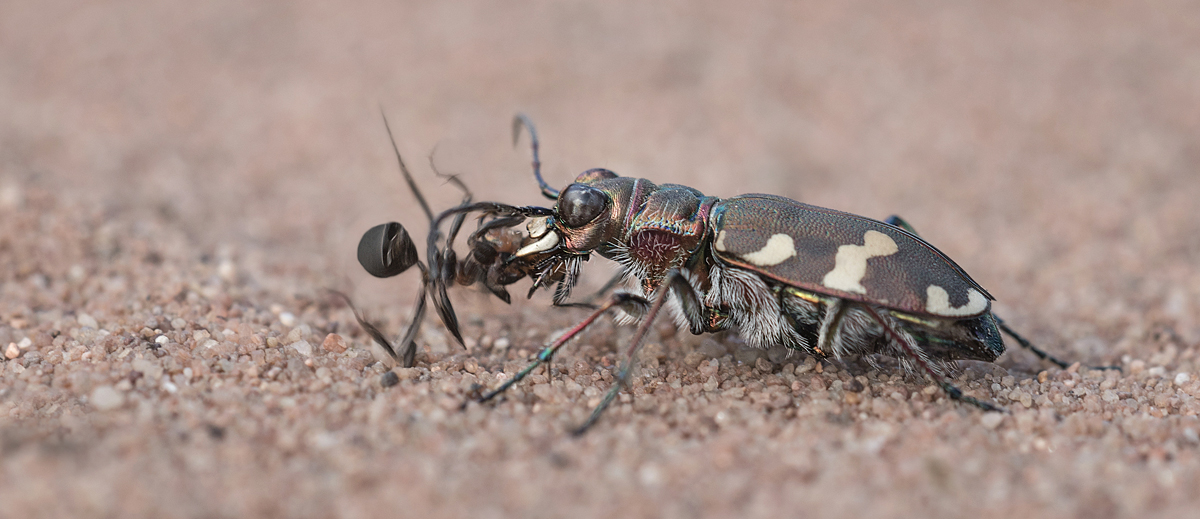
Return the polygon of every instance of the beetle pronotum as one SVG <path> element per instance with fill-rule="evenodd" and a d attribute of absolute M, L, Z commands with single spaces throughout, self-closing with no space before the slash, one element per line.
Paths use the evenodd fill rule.
<path fill-rule="evenodd" d="M 927 375 L 951 397 L 989 411 L 1002 409 L 964 394 L 945 378 L 957 359 L 993 361 L 1005 350 L 1001 330 L 1042 358 L 1067 367 L 1017 335 L 990 311 L 993 297 L 952 260 L 920 237 L 898 216 L 882 221 L 805 204 L 779 196 L 755 194 L 719 199 L 682 185 L 657 185 L 645 179 L 621 177 L 605 169 L 588 169 L 560 192 L 542 179 L 536 130 L 527 118 L 518 114 L 512 127 L 515 145 L 523 128 L 530 134 L 534 176 L 543 195 L 557 203 L 549 208 L 470 201 L 469 194 L 462 204 L 433 217 L 397 151 L 402 172 L 431 221 L 426 265 L 419 262 L 412 240 L 398 223 L 383 224 L 367 231 L 359 245 L 359 260 L 367 271 L 379 277 L 395 275 L 417 263 L 425 280 L 413 321 L 397 354 L 377 330 L 359 320 L 392 355 L 412 365 L 413 341 L 428 290 L 445 325 L 461 343 L 456 317 L 446 295 L 447 283 L 481 284 L 507 302 L 505 286 L 529 275 L 534 281 L 529 293 L 556 283 L 554 304 L 564 306 L 584 262 L 594 253 L 619 263 L 630 288 L 613 293 L 585 319 L 545 347 L 527 368 L 479 399 L 490 400 L 551 359 L 562 346 L 606 312 L 616 308 L 626 320 L 641 321 L 627 347 L 614 384 L 576 434 L 590 427 L 628 381 L 634 356 L 655 317 L 665 305 L 678 324 L 696 334 L 734 329 L 753 347 L 781 345 L 821 358 L 882 353 L 896 358 L 907 372 Z M 480 227 L 469 236 L 469 256 L 460 262 L 451 247 L 466 214 L 480 213 Z M 525 222 L 527 234 L 514 240 L 509 229 Z M 447 218 L 454 221 L 444 237 L 439 228 Z"/>

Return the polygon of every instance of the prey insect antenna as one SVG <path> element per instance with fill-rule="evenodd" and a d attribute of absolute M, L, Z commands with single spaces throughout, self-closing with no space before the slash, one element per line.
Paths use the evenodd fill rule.
<path fill-rule="evenodd" d="M 542 194 L 548 199 L 555 200 L 559 197 L 560 191 L 551 187 L 546 183 L 541 174 L 541 164 L 539 156 L 539 141 L 536 130 L 531 120 L 525 114 L 517 114 L 514 118 L 512 125 L 513 143 L 514 148 L 518 142 L 521 128 L 524 127 L 530 135 L 532 156 L 532 168 Z"/>

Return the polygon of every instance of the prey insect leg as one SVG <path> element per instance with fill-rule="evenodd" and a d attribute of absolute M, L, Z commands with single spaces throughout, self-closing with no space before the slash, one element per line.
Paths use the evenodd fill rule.
<path fill-rule="evenodd" d="M 893 341 L 900 344 L 905 351 L 950 398 L 967 403 L 986 411 L 1008 412 L 1007 410 L 994 404 L 980 400 L 965 394 L 957 387 L 952 384 L 943 376 L 934 371 L 925 359 L 918 354 L 905 336 L 896 331 L 871 305 L 859 305 L 880 324 Z"/>

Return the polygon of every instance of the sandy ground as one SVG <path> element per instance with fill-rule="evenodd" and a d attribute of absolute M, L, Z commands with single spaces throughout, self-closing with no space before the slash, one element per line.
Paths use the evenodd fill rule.
<path fill-rule="evenodd" d="M 0 2 L 0 409 L 0 517 L 902 517 L 1137 517 L 1195 515 L 1200 502 L 1200 357 L 1200 225 L 1194 201 L 1200 196 L 1200 5 L 1193 2 L 919 2 L 631 3 L 390 2 Z M 883 370 L 747 349 L 733 336 L 697 337 L 656 326 L 633 385 L 595 429 L 579 440 L 568 436 L 609 384 L 628 330 L 603 321 L 498 404 L 457 409 L 475 383 L 491 386 L 522 367 L 547 336 L 583 318 L 584 311 L 551 309 L 545 294 L 506 305 L 467 289 L 454 292 L 470 350 L 453 347 L 436 321 L 425 323 L 417 368 L 396 370 L 401 382 L 385 389 L 367 338 L 324 288 L 344 289 L 392 334 L 406 326 L 417 276 L 376 281 L 355 264 L 354 247 L 365 228 L 388 219 L 424 226 L 395 169 L 379 114 L 382 107 L 435 206 L 447 207 L 458 195 L 433 177 L 425 158 L 464 178 L 483 199 L 539 204 L 525 150 L 510 148 L 509 118 L 523 110 L 540 125 L 547 176 L 558 186 L 590 166 L 695 187 L 715 196 L 764 191 L 879 218 L 899 212 L 997 297 L 996 311 L 1051 352 L 1086 365 L 1118 364 L 1123 372 L 1055 369 L 1012 347 L 996 364 L 966 363 L 957 384 L 1012 411 L 1007 417 L 966 407 L 885 362 Z M 594 259 L 589 282 L 598 285 L 612 269 Z"/>

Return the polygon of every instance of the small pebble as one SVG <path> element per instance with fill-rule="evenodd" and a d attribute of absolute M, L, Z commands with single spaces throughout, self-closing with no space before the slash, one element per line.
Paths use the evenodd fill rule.
<path fill-rule="evenodd" d="M 162 377 L 164 371 L 163 367 L 154 362 L 144 359 L 134 359 L 131 365 L 132 369 L 142 373 L 148 378 L 157 380 Z"/>
<path fill-rule="evenodd" d="M 283 312 L 279 314 L 280 323 L 285 326 L 290 327 L 295 325 L 296 319 L 293 313 L 287 312 Z"/>
<path fill-rule="evenodd" d="M 1187 373 L 1181 372 L 1176 374 L 1174 378 L 1174 384 L 1178 386 L 1185 384 L 1190 381 L 1190 375 Z"/>
<path fill-rule="evenodd" d="M 9 343 L 5 351 L 5 357 L 10 360 L 18 357 L 21 353 L 16 343 Z"/>
<path fill-rule="evenodd" d="M 98 323 L 95 318 L 85 313 L 81 313 L 75 318 L 80 326 L 93 328 L 94 329 L 98 329 L 99 327 Z"/>
<path fill-rule="evenodd" d="M 25 337 L 17 343 L 17 347 L 23 350 L 28 349 L 32 346 L 32 342 L 29 337 Z"/>
<path fill-rule="evenodd" d="M 159 336 L 155 338 L 154 342 L 160 345 L 164 345 L 165 346 L 169 341 L 169 339 L 164 335 L 159 335 Z"/>
<path fill-rule="evenodd" d="M 231 260 L 225 259 L 227 260 L 222 260 L 218 266 L 218 275 L 224 280 L 228 282 L 234 281 L 236 277 L 236 270 L 235 266 Z"/>
<path fill-rule="evenodd" d="M 380 380 L 381 386 L 385 387 L 389 387 L 394 386 L 399 383 L 400 380 L 397 374 L 393 371 L 387 371 L 381 375 Z"/>
<path fill-rule="evenodd" d="M 765 358 L 759 357 L 755 362 L 755 366 L 760 372 L 765 373 L 770 373 L 773 369 L 772 363 Z"/>
<path fill-rule="evenodd" d="M 339 334 L 331 333 L 327 335 L 322 344 L 324 350 L 334 353 L 342 353 L 346 351 L 347 347 L 343 338 Z"/>
<path fill-rule="evenodd" d="M 986 412 L 980 418 L 980 423 L 984 428 L 991 429 L 995 429 L 1004 419 L 1004 414 L 997 412 Z"/>
<path fill-rule="evenodd" d="M 506 349 L 511 345 L 510 340 L 506 337 L 502 337 L 495 340 L 493 344 L 495 348 L 500 349 Z"/>
<path fill-rule="evenodd" d="M 90 400 L 91 404 L 99 410 L 104 411 L 115 409 L 121 407 L 124 403 L 124 395 L 119 392 L 111 386 L 102 386 L 97 388 L 91 393 Z"/>
<path fill-rule="evenodd" d="M 289 345 L 301 354 L 307 357 L 312 355 L 313 351 L 311 344 L 304 340 L 300 340 Z"/>

